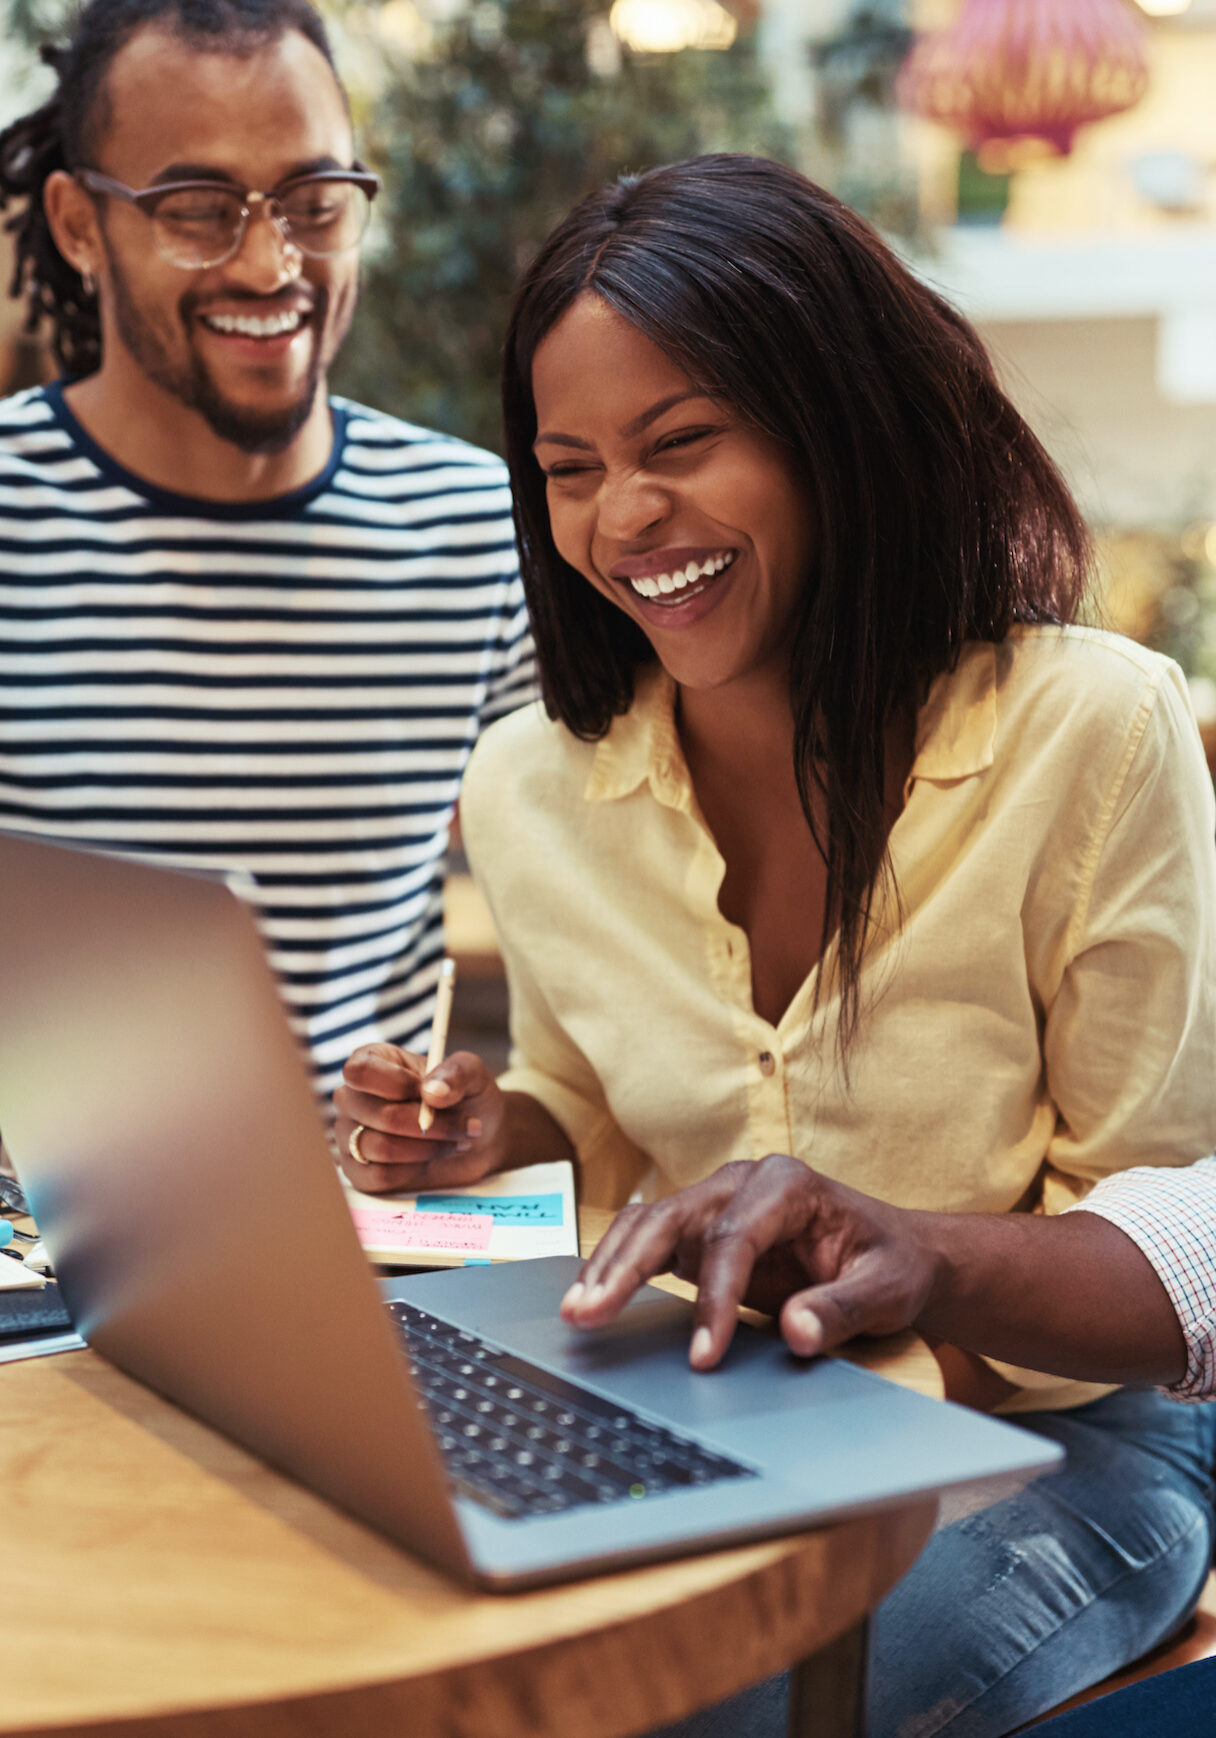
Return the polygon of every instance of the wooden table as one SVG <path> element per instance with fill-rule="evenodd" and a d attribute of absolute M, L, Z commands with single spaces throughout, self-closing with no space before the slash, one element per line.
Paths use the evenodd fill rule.
<path fill-rule="evenodd" d="M 462 1589 L 85 1351 L 0 1367 L 0 1441 L 5 1537 L 0 1645 L 0 1733 L 135 1738 L 624 1738 L 677 1718 L 813 1654 L 796 1675 L 794 1721 L 800 1734 L 851 1732 L 865 1617 L 916 1558 L 933 1525 L 932 1501 L 784 1539 L 534 1593 L 491 1597 Z M 940 1392 L 934 1360 L 910 1338 L 864 1361 L 929 1392 Z"/>

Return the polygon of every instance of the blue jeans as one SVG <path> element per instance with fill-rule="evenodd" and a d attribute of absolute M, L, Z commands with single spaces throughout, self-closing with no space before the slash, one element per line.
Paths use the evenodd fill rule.
<path fill-rule="evenodd" d="M 1124 1389 L 1072 1411 L 1020 1414 L 1016 1424 L 1059 1442 L 1067 1451 L 1067 1465 L 1008 1498 L 938 1529 L 912 1569 L 880 1606 L 872 1625 L 869 1694 L 869 1738 L 998 1738 L 1114 1672 L 1165 1640 L 1191 1613 L 1213 1561 L 1212 1475 L 1216 1449 L 1216 1403 L 1184 1407 L 1152 1391 Z M 655 1738 L 784 1738 L 789 1682 L 783 1674 L 651 1736 Z"/>

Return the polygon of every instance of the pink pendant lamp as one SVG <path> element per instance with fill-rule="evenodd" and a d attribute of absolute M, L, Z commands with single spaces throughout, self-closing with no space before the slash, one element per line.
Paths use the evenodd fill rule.
<path fill-rule="evenodd" d="M 962 132 L 970 148 L 978 152 L 988 143 L 1040 139 L 1063 155 L 1070 151 L 1077 128 L 1134 106 L 1147 88 L 1146 31 L 1124 0 L 967 0 L 955 26 L 918 40 L 901 69 L 896 88 L 901 105 Z"/>

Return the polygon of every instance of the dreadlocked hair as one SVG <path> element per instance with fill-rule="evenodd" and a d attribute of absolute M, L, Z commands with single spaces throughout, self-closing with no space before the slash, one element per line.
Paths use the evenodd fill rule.
<path fill-rule="evenodd" d="M 96 294 L 55 246 L 43 207 L 43 189 L 52 172 L 89 166 L 90 151 L 105 116 L 104 80 L 109 66 L 127 42 L 142 27 L 159 22 L 189 42 L 207 51 L 247 52 L 294 29 L 303 34 L 334 68 L 333 54 L 322 18 L 307 0 L 89 0 L 78 15 L 70 42 L 64 47 L 43 45 L 40 58 L 57 74 L 58 88 L 42 106 L 0 131 L 0 212 L 19 207 L 3 224 L 15 239 L 15 265 L 8 292 L 28 302 L 24 331 L 33 334 L 45 316 L 51 322 L 53 350 L 62 370 L 75 378 L 95 371 L 101 362 L 101 336 Z"/>

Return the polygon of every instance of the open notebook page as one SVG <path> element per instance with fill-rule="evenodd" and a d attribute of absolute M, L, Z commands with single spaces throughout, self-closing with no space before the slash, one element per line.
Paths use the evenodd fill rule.
<path fill-rule="evenodd" d="M 359 1240 L 370 1259 L 383 1266 L 453 1266 L 578 1253 L 573 1168 L 569 1161 L 558 1161 L 502 1172 L 465 1187 L 374 1195 L 360 1192 L 343 1180 Z"/>

